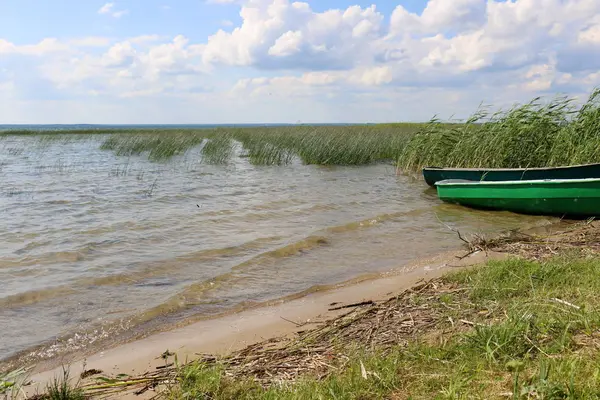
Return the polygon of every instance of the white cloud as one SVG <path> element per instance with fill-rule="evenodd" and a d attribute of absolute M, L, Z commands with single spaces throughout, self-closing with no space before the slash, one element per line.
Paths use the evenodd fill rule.
<path fill-rule="evenodd" d="M 526 80 L 525 84 L 525 88 L 534 92 L 547 90 L 551 88 L 553 81 L 555 77 L 555 71 L 554 66 L 547 64 L 543 64 L 541 65 L 535 65 L 529 68 L 525 75 Z"/>
<path fill-rule="evenodd" d="M 107 3 L 103 5 L 98 11 L 99 14 L 107 14 L 111 13 L 114 7 L 114 3 Z"/>
<path fill-rule="evenodd" d="M 399 34 L 420 34 L 427 33 L 431 34 L 442 33 L 448 30 L 453 29 L 459 31 L 463 31 L 480 27 L 484 24 L 486 11 L 486 2 L 481 0 L 430 0 L 427 4 L 421 15 L 408 12 L 403 6 L 399 5 L 393 12 L 391 16 L 391 32 Z"/>
<path fill-rule="evenodd" d="M 241 7 L 242 24 L 229 33 L 221 30 L 208 38 L 203 58 L 206 63 L 213 63 L 246 66 L 252 65 L 263 68 L 302 68 L 307 69 L 350 68 L 360 61 L 361 54 L 368 53 L 369 47 L 382 29 L 383 15 L 376 11 L 375 5 L 364 9 L 355 5 L 345 10 L 330 10 L 320 13 L 313 11 L 308 3 L 283 0 L 268 1 L 264 0 L 251 0 Z"/>
<path fill-rule="evenodd" d="M 509 1 L 489 0 L 429 0 L 422 13 L 411 13 L 401 6 L 396 7 L 390 17 L 389 26 L 383 25 L 384 17 L 374 6 L 363 8 L 359 6 L 315 12 L 308 3 L 283 0 L 246 0 L 240 9 L 241 24 L 230 32 L 220 30 L 209 37 L 203 55 L 204 63 L 257 68 L 267 70 L 350 70 L 385 63 L 391 69 L 392 81 L 405 80 L 407 75 L 431 76 L 437 73 L 450 76 L 500 69 L 511 70 L 545 62 L 559 47 L 568 48 L 576 41 L 587 44 L 595 43 L 600 32 L 599 24 L 593 25 L 594 17 L 600 13 L 600 2 L 592 0 L 513 0 Z M 565 63 L 558 61 L 555 66 L 560 67 Z"/>
<path fill-rule="evenodd" d="M 387 66 L 381 66 L 379 67 L 374 67 L 361 71 L 359 80 L 358 80 L 361 84 L 369 86 L 377 86 L 390 83 L 392 81 L 393 77 L 391 68 Z"/>
<path fill-rule="evenodd" d="M 298 75 L 288 76 L 249 78 L 241 79 L 232 87 L 232 93 L 248 92 L 252 96 L 260 96 L 267 93 L 271 95 L 274 93 L 282 96 L 295 97 L 304 97 L 321 93 L 331 95 L 351 87 L 367 89 L 387 84 L 392 81 L 392 70 L 386 66 L 359 68 L 349 72 L 340 71 L 318 72 L 309 72 Z"/>
<path fill-rule="evenodd" d="M 159 41 L 160 40 L 167 39 L 158 35 L 154 34 L 152 35 L 142 35 L 134 37 L 128 39 L 128 41 L 134 44 L 147 44 Z"/>
<path fill-rule="evenodd" d="M 121 42 L 114 45 L 103 55 L 102 60 L 102 65 L 109 67 L 121 67 L 129 65 L 132 63 L 136 55 L 136 51 L 130 42 L 126 41 L 127 42 Z"/>
<path fill-rule="evenodd" d="M 327 82 L 327 93 L 346 90 L 387 87 L 445 87 L 449 90 L 482 88 L 481 97 L 499 93 L 509 85 L 524 96 L 565 89 L 587 91 L 591 83 L 600 84 L 600 74 L 593 75 L 593 68 L 600 69 L 600 2 L 589 0 L 515 0 L 509 1 L 457 0 L 430 0 L 421 14 L 409 13 L 400 5 L 393 11 L 388 28 L 382 25 L 383 18 L 374 7 L 364 8 L 354 6 L 347 9 L 315 12 L 305 3 L 252 0 L 241 8 L 242 24 L 230 33 L 220 32 L 209 38 L 203 57 L 205 62 L 241 66 L 250 66 L 268 71 L 279 69 L 288 73 L 279 77 L 240 79 L 234 87 L 234 92 L 245 91 L 254 96 L 287 92 L 292 96 L 324 95 L 323 88 L 305 74 L 289 74 L 289 70 L 321 71 L 320 78 Z M 577 57 L 561 53 L 565 49 L 579 52 Z M 573 60 L 571 64 L 578 62 L 585 67 L 568 65 L 564 60 Z M 588 56 L 582 57 L 584 49 L 577 45 L 584 45 Z M 590 71 L 579 73 L 577 69 Z"/>
<path fill-rule="evenodd" d="M 579 32 L 577 36 L 578 43 L 585 44 L 600 45 L 600 15 L 596 15 L 585 29 Z"/>
<path fill-rule="evenodd" d="M 71 39 L 68 44 L 78 47 L 106 47 L 111 43 L 111 39 L 106 37 L 83 37 L 81 38 Z"/>
<path fill-rule="evenodd" d="M 284 57 L 292 55 L 299 52 L 301 44 L 303 39 L 303 35 L 301 31 L 288 31 L 279 37 L 269 49 L 267 54 L 278 57 Z"/>
<path fill-rule="evenodd" d="M 94 55 L 80 52 L 67 57 L 56 58 L 40 67 L 42 76 L 61 89 L 80 94 L 85 93 L 133 97 L 163 93 L 187 93 L 205 88 L 207 67 L 202 64 L 200 57 L 202 46 L 190 45 L 185 37 L 177 36 L 169 42 L 154 43 L 161 38 L 157 36 L 140 36 L 114 43 L 101 54 Z"/>
<path fill-rule="evenodd" d="M 18 46 L 6 40 L 0 38 L 0 54 L 16 54 L 27 55 L 42 56 L 52 53 L 67 52 L 70 48 L 68 45 L 55 38 L 46 38 L 35 44 Z"/>
<path fill-rule="evenodd" d="M 127 14 L 128 14 L 129 11 L 124 9 L 122 10 L 116 10 L 115 7 L 115 3 L 109 2 L 110 3 L 106 3 L 98 10 L 98 14 L 109 15 L 113 17 L 118 19 Z"/>
<path fill-rule="evenodd" d="M 334 120 L 350 114 L 337 112 L 343 109 L 357 111 L 351 118 L 382 119 L 386 114 L 391 120 L 400 118 L 397 104 L 404 104 L 403 117 L 439 113 L 458 114 L 463 110 L 472 111 L 481 101 L 511 104 L 541 94 L 557 91 L 578 94 L 589 92 L 600 80 L 600 0 L 429 0 L 421 13 L 411 13 L 399 5 L 387 16 L 374 5 L 369 7 L 353 6 L 342 9 L 314 10 L 309 3 L 287 0 L 210 1 L 239 4 L 241 22 L 220 21 L 224 27 L 203 40 L 193 42 L 181 35 L 168 38 L 152 34 L 129 37 L 84 37 L 61 40 L 49 37 L 33 44 L 16 44 L 7 38 L 0 40 L 1 58 L 27 57 L 23 71 L 15 68 L 9 73 L 22 79 L 10 80 L 13 95 L 30 78 L 44 81 L 60 93 L 103 101 L 112 98 L 126 98 L 133 104 L 143 98 L 157 99 L 179 97 L 228 106 L 228 102 L 237 104 L 237 112 L 266 120 L 274 107 L 278 114 L 304 120 L 307 115 L 329 112 Z M 116 3 L 107 3 L 97 12 L 114 17 L 124 15 Z M 306 108 L 289 106 L 293 98 Z M 430 102 L 425 94 L 439 97 Z M 286 103 L 292 110 L 281 111 Z M 293 113 L 307 113 L 296 118 Z"/>

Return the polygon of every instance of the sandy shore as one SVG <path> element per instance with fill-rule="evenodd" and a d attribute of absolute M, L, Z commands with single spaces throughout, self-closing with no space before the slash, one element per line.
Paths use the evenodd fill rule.
<path fill-rule="evenodd" d="M 326 320 L 348 311 L 348 309 L 330 310 L 333 308 L 369 300 L 383 300 L 403 291 L 420 281 L 439 277 L 449 270 L 481 263 L 490 257 L 502 257 L 502 254 L 477 252 L 461 260 L 457 257 L 465 254 L 464 250 L 441 254 L 435 257 L 419 260 L 373 278 L 356 283 L 356 281 L 338 285 L 330 290 L 312 293 L 303 297 L 241 312 L 214 319 L 205 320 L 174 330 L 153 335 L 146 338 L 97 353 L 84 360 L 71 357 L 58 360 L 63 366 L 68 365 L 75 380 L 84 369 L 97 369 L 103 371 L 104 376 L 115 376 L 119 374 L 138 375 L 164 364 L 166 362 L 159 356 L 167 350 L 177 354 L 178 359 L 183 361 L 197 358 L 199 353 L 221 355 L 270 338 L 290 335 L 315 323 Z M 54 377 L 62 376 L 62 367 L 49 369 L 47 364 L 39 364 L 33 371 L 31 378 L 32 384 L 27 387 L 27 394 L 40 393 Z"/>

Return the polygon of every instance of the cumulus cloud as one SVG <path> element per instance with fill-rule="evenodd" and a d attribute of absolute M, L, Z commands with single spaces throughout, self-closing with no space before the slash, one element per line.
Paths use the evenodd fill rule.
<path fill-rule="evenodd" d="M 0 56 L 34 58 L 39 76 L 60 90 L 84 96 L 151 97 L 165 94 L 191 96 L 218 90 L 217 96 L 260 99 L 265 104 L 272 99 L 331 99 L 379 104 L 381 110 L 389 109 L 377 102 L 397 101 L 399 95 L 415 97 L 417 92 L 448 91 L 447 101 L 454 107 L 457 101 L 465 102 L 473 96 L 490 96 L 472 101 L 500 99 L 511 103 L 522 98 L 557 91 L 580 94 L 600 83 L 600 0 L 429 0 L 421 12 L 411 12 L 399 4 L 389 15 L 385 15 L 374 5 L 367 7 L 355 5 L 338 9 L 315 10 L 309 3 L 289 0 L 211 0 L 210 3 L 231 3 L 239 7 L 240 22 L 237 26 L 229 20 L 220 22 L 228 30 L 220 29 L 204 39 L 193 42 L 181 35 L 166 37 L 150 34 L 127 38 L 84 37 L 65 40 L 47 38 L 33 44 L 17 45 L 7 39 L 0 39 Z M 114 3 L 107 3 L 97 12 L 117 18 L 125 12 Z M 440 111 L 431 109 L 430 114 Z"/>
<path fill-rule="evenodd" d="M 121 10 L 117 10 L 115 6 L 115 3 L 109 2 L 110 3 L 106 3 L 98 10 L 98 14 L 109 15 L 115 18 L 120 18 L 125 15 L 128 14 L 128 10 L 123 9 Z"/>
<path fill-rule="evenodd" d="M 446 33 L 450 31 L 465 31 L 479 28 L 485 23 L 486 15 L 486 2 L 481 0 L 430 0 L 423 11 L 420 15 L 408 12 L 403 6 L 399 5 L 393 12 L 391 16 L 391 24 L 390 28 L 393 33 L 413 35 L 418 34 L 431 34 Z"/>
<path fill-rule="evenodd" d="M 303 35 L 301 31 L 288 31 L 279 37 L 269 49 L 267 54 L 278 57 L 284 57 L 292 55 L 296 53 L 300 52 L 300 47 L 302 44 L 303 39 L 302 37 Z"/>
<path fill-rule="evenodd" d="M 367 87 L 374 87 L 384 85 L 390 83 L 393 77 L 391 69 L 386 66 L 374 66 L 376 67 L 358 68 L 350 72 L 340 71 L 327 71 L 307 72 L 297 76 L 266 77 L 250 78 L 240 79 L 233 88 L 233 91 L 250 90 L 255 94 L 260 93 L 266 88 L 273 86 L 278 86 L 277 90 L 285 91 L 287 87 L 293 86 L 297 88 L 299 86 L 323 88 L 327 86 L 329 91 L 333 85 L 353 85 Z"/>
<path fill-rule="evenodd" d="M 286 92 L 293 96 L 320 96 L 333 93 L 338 89 L 350 92 L 355 89 L 393 87 L 445 88 L 452 90 L 482 89 L 498 93 L 509 85 L 521 96 L 531 96 L 559 90 L 575 93 L 585 92 L 600 83 L 600 3 L 593 0 L 514 0 L 510 1 L 456 0 L 430 0 L 421 13 L 411 13 L 401 6 L 395 7 L 388 26 L 383 25 L 383 17 L 374 6 L 366 8 L 355 6 L 342 10 L 313 11 L 308 4 L 299 2 L 249 0 L 241 8 L 242 24 L 230 33 L 219 32 L 209 38 L 202 58 L 207 63 L 241 67 L 249 66 L 267 71 L 278 69 L 288 74 L 281 76 L 238 80 L 234 92 L 245 91 L 255 96 Z M 314 72 L 304 71 L 320 71 L 319 79 L 314 79 Z"/>
<path fill-rule="evenodd" d="M 73 40 L 67 43 L 57 42 L 54 47 L 64 49 L 64 53 L 50 57 L 37 67 L 40 77 L 51 83 L 57 88 L 79 96 L 86 95 L 142 96 L 163 93 L 175 94 L 179 92 L 183 94 L 204 89 L 204 83 L 208 69 L 200 60 L 202 46 L 190 44 L 187 38 L 180 35 L 167 42 L 155 43 L 162 37 L 151 35 L 144 35 L 110 43 L 103 51 L 91 53 L 85 50 L 86 41 L 80 44 L 80 48 L 75 47 Z M 48 46 L 38 45 L 33 46 L 7 46 L 14 56 L 33 55 L 43 50 L 47 50 Z M 23 65 L 31 63 L 23 61 Z"/>
<path fill-rule="evenodd" d="M 375 6 L 364 8 L 352 6 L 344 10 L 330 10 L 320 13 L 313 11 L 308 3 L 283 0 L 251 0 L 241 7 L 240 13 L 243 23 L 231 32 L 219 31 L 213 35 L 209 36 L 203 56 L 204 62 L 209 63 L 243 66 L 256 66 L 260 68 L 275 69 L 293 68 L 300 69 L 348 69 L 358 64 L 369 51 L 369 47 L 381 32 L 384 16 L 376 10 Z"/>
<path fill-rule="evenodd" d="M 345 70 L 386 65 L 386 82 L 392 84 L 407 81 L 409 75 L 415 81 L 425 84 L 428 77 L 439 83 L 443 82 L 437 75 L 453 76 L 455 81 L 464 82 L 463 76 L 472 75 L 474 81 L 482 74 L 523 69 L 522 77 L 526 78 L 528 66 L 547 64 L 559 69 L 574 69 L 573 56 L 564 50 L 577 51 L 580 60 L 587 51 L 588 64 L 595 69 L 596 57 L 589 52 L 600 43 L 599 2 L 592 0 L 516 0 L 509 1 L 485 0 L 429 0 L 422 13 L 410 13 L 402 6 L 397 6 L 390 16 L 389 26 L 383 23 L 385 17 L 374 6 L 363 8 L 359 6 L 315 12 L 308 3 L 283 0 L 246 0 L 240 9 L 241 25 L 229 32 L 220 30 L 208 38 L 203 54 L 203 63 L 274 70 L 324 71 Z"/>
<path fill-rule="evenodd" d="M 45 38 L 36 44 L 22 45 L 18 46 L 4 39 L 0 39 L 0 54 L 15 54 L 28 55 L 41 56 L 54 53 L 64 52 L 70 50 L 69 46 L 55 38 Z"/>

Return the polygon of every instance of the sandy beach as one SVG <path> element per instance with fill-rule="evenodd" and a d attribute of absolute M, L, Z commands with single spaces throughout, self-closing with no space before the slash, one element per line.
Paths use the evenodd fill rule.
<path fill-rule="evenodd" d="M 283 301 L 214 319 L 203 320 L 181 328 L 153 335 L 143 339 L 102 351 L 84 359 L 74 356 L 42 362 L 33 369 L 31 375 L 31 385 L 27 387 L 27 394 L 40 393 L 54 377 L 62 376 L 63 368 L 67 365 L 74 380 L 85 370 L 94 369 L 102 371 L 107 377 L 122 374 L 136 376 L 166 364 L 160 355 L 167 351 L 176 354 L 180 361 L 190 361 L 202 354 L 224 355 L 252 344 L 271 338 L 290 335 L 311 325 L 335 317 L 348 310 L 348 305 L 369 301 L 378 301 L 400 293 L 420 281 L 436 278 L 453 269 L 482 263 L 489 258 L 503 257 L 503 254 L 478 252 L 461 259 L 466 254 L 464 250 L 444 253 L 434 257 L 419 260 L 375 277 L 359 278 L 325 290 L 287 301 Z"/>

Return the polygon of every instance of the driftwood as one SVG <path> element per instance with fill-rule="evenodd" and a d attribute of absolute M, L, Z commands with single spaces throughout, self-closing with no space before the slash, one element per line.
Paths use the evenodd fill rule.
<path fill-rule="evenodd" d="M 370 300 L 366 301 L 364 301 L 356 303 L 349 304 L 347 305 L 339 306 L 332 308 L 330 308 L 327 310 L 331 311 L 343 309 L 347 308 L 351 308 L 361 306 L 370 305 L 374 304 L 374 301 Z"/>

